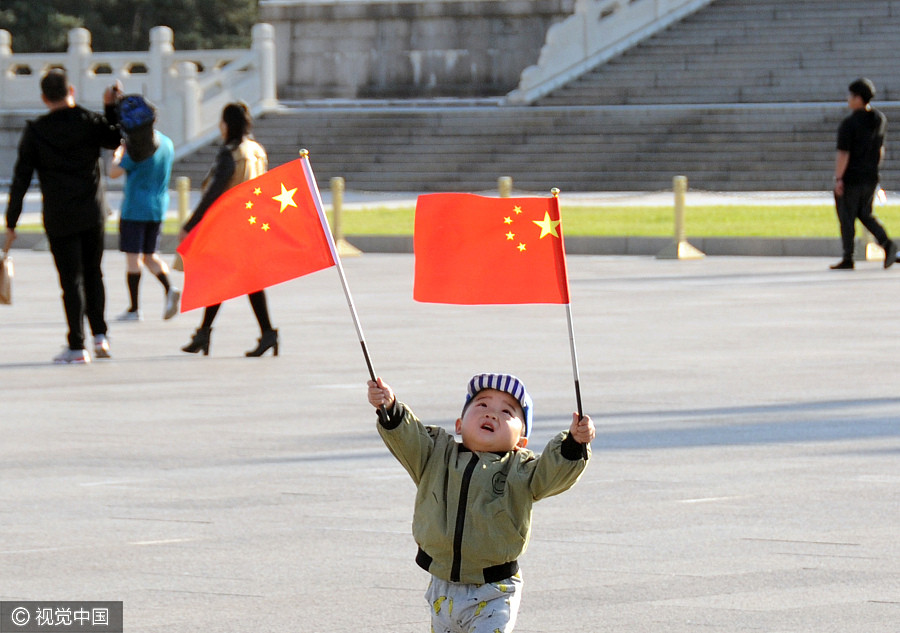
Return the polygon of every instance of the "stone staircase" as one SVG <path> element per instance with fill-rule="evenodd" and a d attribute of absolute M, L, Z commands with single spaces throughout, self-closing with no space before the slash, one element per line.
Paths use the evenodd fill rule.
<path fill-rule="evenodd" d="M 268 115 L 257 122 L 257 138 L 266 146 L 273 166 L 296 159 L 300 148 L 307 148 L 320 188 L 326 189 L 331 176 L 345 177 L 347 189 L 362 191 L 496 191 L 498 176 L 512 176 L 516 191 L 545 192 L 554 186 L 566 191 L 656 191 L 670 188 L 673 175 L 686 175 L 692 189 L 731 191 L 821 191 L 831 188 L 835 131 L 844 112 L 840 104 L 794 106 L 783 104 L 752 107 L 724 106 L 686 106 L 467 108 L 374 111 L 362 110 L 307 109 Z M 181 162 L 175 171 L 199 183 L 214 158 L 215 147 L 208 147 Z M 889 147 L 883 181 L 888 189 L 900 182 L 900 165 Z M 900 106 L 883 107 L 888 118 L 900 122 Z"/>
<path fill-rule="evenodd" d="M 731 191 L 799 190 L 820 191 L 830 189 L 836 128 L 845 111 L 846 85 L 860 74 L 871 77 L 880 89 L 875 103 L 892 121 L 900 122 L 900 104 L 882 103 L 900 97 L 900 69 L 895 69 L 893 51 L 900 47 L 900 0 L 720 0 L 530 106 L 415 106 L 300 107 L 266 115 L 257 122 L 256 132 L 275 165 L 295 159 L 300 148 L 307 148 L 321 189 L 332 176 L 344 176 L 348 190 L 391 191 L 495 191 L 498 176 L 512 176 L 516 191 L 545 192 L 553 186 L 566 191 L 652 191 L 670 188 L 673 175 L 686 174 L 692 189 Z M 181 162 L 175 170 L 199 182 L 212 160 L 214 148 L 208 148 Z M 900 188 L 900 157 L 891 152 L 891 129 L 883 180 L 886 189 Z"/>
<path fill-rule="evenodd" d="M 870 76 L 879 88 L 879 101 L 900 100 L 900 71 L 892 54 L 900 45 L 900 0 L 889 0 L 720 0 L 540 100 L 539 105 L 626 105 L 696 103 L 775 103 L 843 101 L 847 84 L 858 76 Z"/>

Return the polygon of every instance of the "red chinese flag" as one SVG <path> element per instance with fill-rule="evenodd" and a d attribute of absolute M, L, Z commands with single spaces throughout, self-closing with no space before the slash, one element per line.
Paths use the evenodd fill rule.
<path fill-rule="evenodd" d="M 300 158 L 234 187 L 220 196 L 177 249 L 184 262 L 184 283 L 181 311 L 217 304 L 225 300 L 258 291 L 270 286 L 334 265 L 327 224 L 313 198 L 313 184 L 306 177 Z"/>
<path fill-rule="evenodd" d="M 557 198 L 492 198 L 460 193 L 420 195 L 417 200 L 414 237 L 415 265 L 414 299 L 422 302 L 466 304 L 570 303 L 562 229 Z"/>

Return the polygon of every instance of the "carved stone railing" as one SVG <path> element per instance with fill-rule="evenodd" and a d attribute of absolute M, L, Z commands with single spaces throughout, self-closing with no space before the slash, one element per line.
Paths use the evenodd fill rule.
<path fill-rule="evenodd" d="M 537 64 L 526 68 L 521 74 L 518 88 L 507 95 L 506 102 L 517 105 L 529 104 L 589 70 L 619 54 L 646 38 L 709 4 L 713 0 L 578 0 L 574 13 L 563 21 L 554 25 L 549 29 Z"/>
<path fill-rule="evenodd" d="M 101 109 L 104 89 L 118 79 L 127 93 L 141 93 L 158 107 L 158 128 L 173 139 L 178 156 L 216 136 L 222 107 L 229 102 L 240 100 L 248 104 L 255 115 L 277 106 L 274 43 L 274 28 L 268 24 L 256 24 L 252 30 L 251 49 L 175 51 L 173 33 L 169 27 L 159 26 L 151 29 L 149 52 L 92 52 L 90 31 L 80 28 L 70 30 L 68 37 L 68 50 L 64 53 L 13 54 L 10 33 L 0 29 L 0 112 L 28 114 L 45 110 L 40 97 L 40 78 L 49 68 L 60 67 L 65 69 L 76 92 L 76 100 L 87 108 Z"/>

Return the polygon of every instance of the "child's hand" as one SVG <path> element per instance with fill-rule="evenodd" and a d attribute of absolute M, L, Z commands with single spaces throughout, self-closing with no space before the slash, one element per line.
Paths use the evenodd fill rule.
<path fill-rule="evenodd" d="M 571 436 L 578 442 L 582 444 L 589 444 L 595 437 L 595 428 L 592 420 L 589 415 L 579 418 L 578 413 L 573 413 L 573 422 L 569 430 Z"/>
<path fill-rule="evenodd" d="M 394 404 L 395 398 L 393 391 L 380 377 L 375 381 L 371 380 L 367 382 L 368 388 L 368 400 L 371 405 L 377 409 L 383 406 L 387 409 L 391 408 Z"/>

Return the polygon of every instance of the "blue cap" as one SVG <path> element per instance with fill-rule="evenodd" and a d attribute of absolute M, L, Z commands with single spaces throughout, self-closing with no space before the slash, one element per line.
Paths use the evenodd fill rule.
<path fill-rule="evenodd" d="M 492 389 L 508 393 L 518 401 L 522 407 L 524 415 L 524 436 L 528 437 L 531 431 L 533 402 L 524 385 L 517 377 L 507 374 L 480 374 L 475 376 L 469 381 L 464 409 L 476 394 L 485 389 Z"/>

